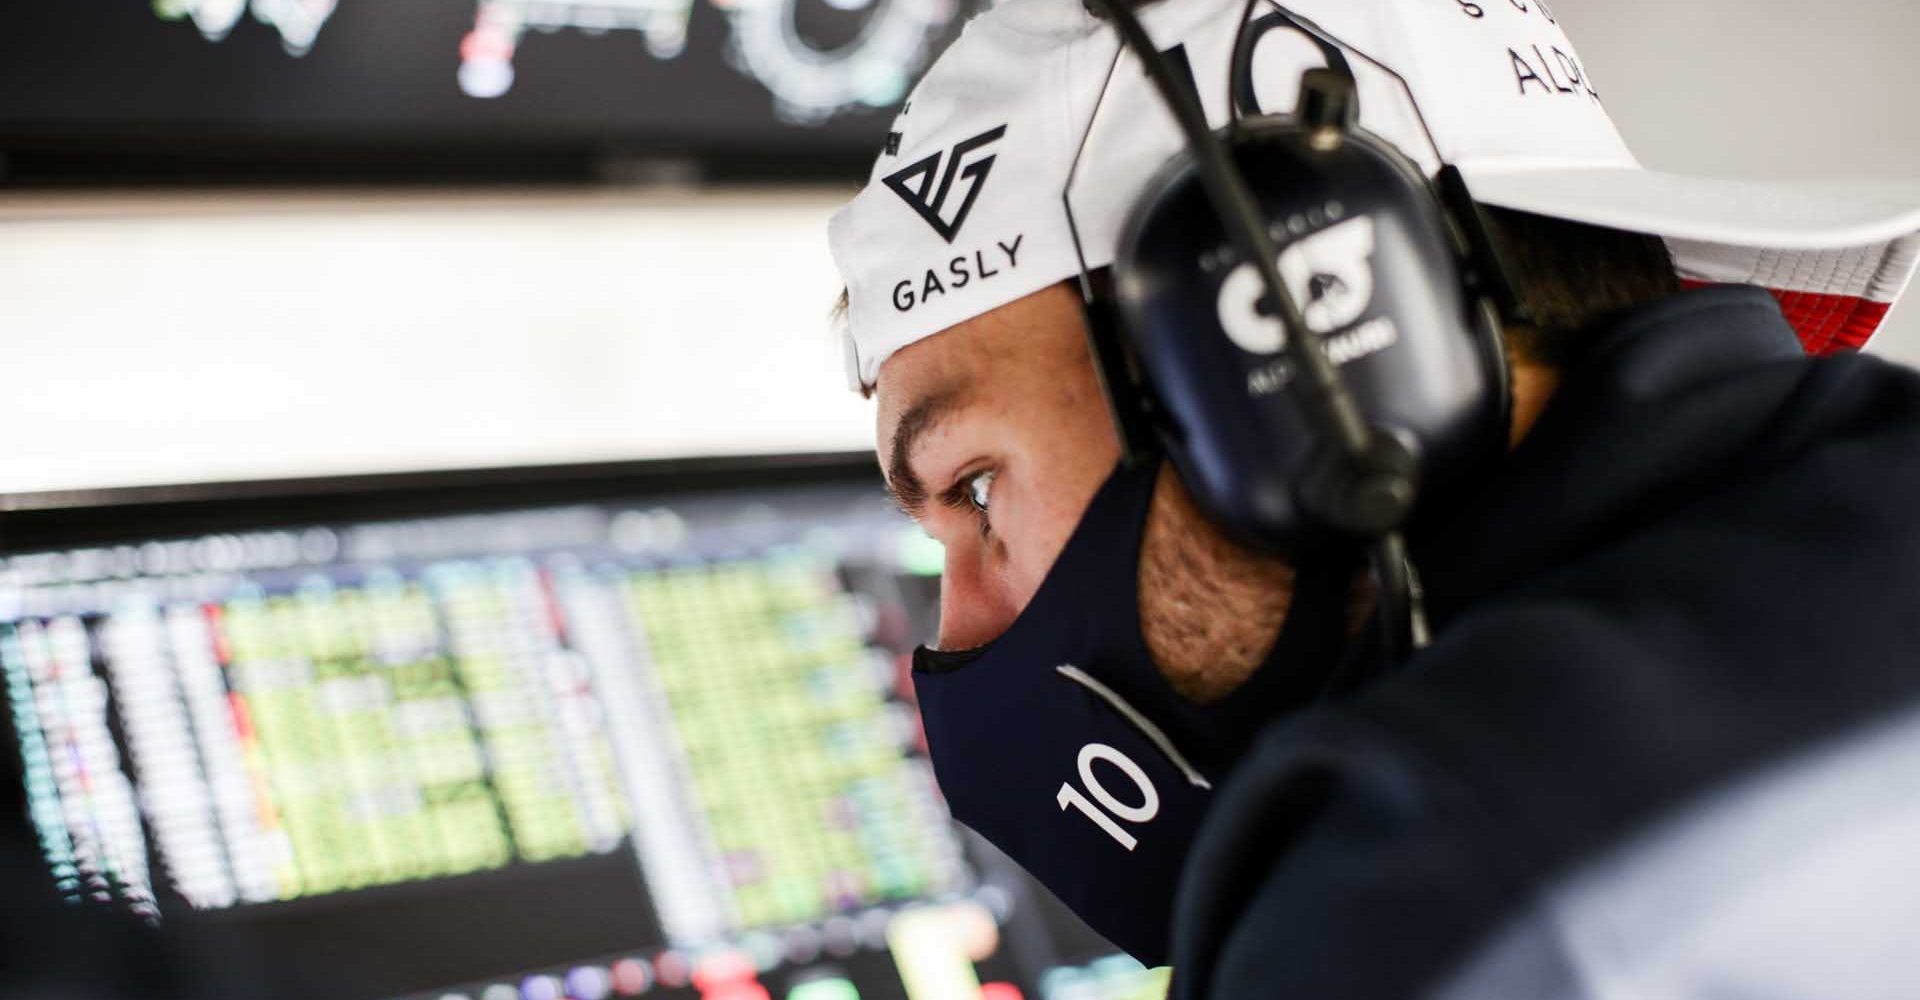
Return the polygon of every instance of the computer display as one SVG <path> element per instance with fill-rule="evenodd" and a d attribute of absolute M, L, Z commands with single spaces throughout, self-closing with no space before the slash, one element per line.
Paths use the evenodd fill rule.
<path fill-rule="evenodd" d="M 350 150 L 364 156 L 452 143 L 474 158 L 530 149 L 707 158 L 785 159 L 789 168 L 807 168 L 815 160 L 851 165 L 877 155 L 887 122 L 921 69 L 956 31 L 972 0 L 150 0 L 103 4 L 37 3 L 13 5 L 0 38 L 0 151 L 27 158 L 46 149 L 155 150 L 212 159 L 268 153 L 283 167 L 309 153 Z"/>
<path fill-rule="evenodd" d="M 116 892 L 166 921 L 246 929 L 250 940 L 311 955 L 317 946 L 372 999 L 407 996 L 477 1000 L 603 1000 L 613 996 L 779 1000 L 1100 1000 L 1152 995 L 1159 980 L 1100 942 L 946 814 L 931 776 L 902 654 L 930 628 L 939 552 L 881 497 L 871 474 L 850 464 L 818 482 L 686 487 L 631 499 L 461 510 L 252 525 L 257 513 L 205 520 L 196 534 L 152 533 L 154 522 L 101 512 L 89 544 L 0 556 L 0 660 L 30 826 L 63 893 L 78 898 Z"/>

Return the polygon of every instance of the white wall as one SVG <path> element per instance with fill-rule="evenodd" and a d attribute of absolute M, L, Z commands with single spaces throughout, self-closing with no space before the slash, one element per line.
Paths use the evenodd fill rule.
<path fill-rule="evenodd" d="M 825 309 L 838 284 L 824 248 L 824 221 L 844 190 L 715 194 L 479 193 L 466 195 L 0 198 L 0 491 L 733 452 L 859 448 L 869 443 L 870 410 L 843 388 L 838 349 L 825 332 Z M 1920 0 L 1552 0 L 1633 146 L 1651 167 L 1737 176 L 1809 178 L 1908 177 L 1900 189 L 1920 193 Z M 1875 349 L 1920 363 L 1920 304 L 1898 309 Z"/>
<path fill-rule="evenodd" d="M 843 190 L 754 194 L 518 194 L 18 200 L 0 208 L 0 493 L 46 489 L 690 455 L 860 448 L 871 442 L 870 410 L 846 388 L 838 344 L 827 334 L 827 312 L 839 285 L 824 245 L 826 219 Z"/>
<path fill-rule="evenodd" d="M 1602 97 L 1637 155 L 1650 167 L 1713 176 L 1831 180 L 1858 190 L 1898 192 L 1920 202 L 1920 57 L 1920 0 L 1549 0 L 1602 92 Z M 1871 349 L 1920 365 L 1920 305 L 1908 301 L 1894 312 Z"/>

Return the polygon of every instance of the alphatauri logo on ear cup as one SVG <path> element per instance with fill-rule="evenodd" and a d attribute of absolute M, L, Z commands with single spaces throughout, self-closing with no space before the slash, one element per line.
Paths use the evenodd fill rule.
<path fill-rule="evenodd" d="M 1373 218 L 1360 216 L 1337 223 L 1288 245 L 1277 259 L 1278 268 L 1312 333 L 1325 337 L 1326 356 L 1337 366 L 1389 349 L 1399 341 L 1399 330 L 1391 317 L 1383 315 L 1361 322 L 1373 301 L 1376 280 L 1371 260 L 1377 247 Z M 1279 319 L 1259 308 L 1266 291 L 1256 268 L 1242 261 L 1222 281 L 1215 306 L 1222 331 L 1242 351 L 1275 359 L 1247 372 L 1247 389 L 1251 396 L 1261 397 L 1283 392 L 1292 379 L 1292 363 L 1280 355 L 1286 345 L 1287 331 Z"/>
<path fill-rule="evenodd" d="M 1363 215 L 1338 224 L 1293 243 L 1280 254 L 1277 264 L 1311 331 L 1321 334 L 1330 334 L 1359 320 L 1373 298 L 1374 278 L 1370 260 L 1375 248 L 1373 219 Z M 1277 317 L 1262 314 L 1256 306 L 1266 293 L 1256 267 L 1243 261 L 1223 281 L 1217 301 L 1219 322 L 1230 339 L 1241 349 L 1254 354 L 1274 354 L 1284 349 L 1287 331 Z"/>
<path fill-rule="evenodd" d="M 977 152 L 1002 138 L 1007 126 L 1001 125 L 961 141 L 946 151 L 937 151 L 883 178 L 883 182 L 909 205 L 948 243 L 953 242 L 981 191 L 996 158 L 994 153 L 976 156 Z M 965 190 L 950 215 L 947 210 L 957 180 L 965 181 Z"/>

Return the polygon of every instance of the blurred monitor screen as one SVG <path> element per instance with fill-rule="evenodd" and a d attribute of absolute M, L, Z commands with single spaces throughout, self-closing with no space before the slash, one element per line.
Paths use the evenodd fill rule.
<path fill-rule="evenodd" d="M 316 950 L 364 995 L 536 1000 L 717 996 L 811 1000 L 1134 996 L 1141 971 L 1109 950 L 945 814 L 931 776 L 903 654 L 931 629 L 940 553 L 883 499 L 868 456 L 793 466 L 759 459 L 712 470 L 552 487 L 500 486 L 484 501 L 441 484 L 328 500 L 318 494 L 5 515 L 9 550 L 0 560 L 0 658 L 31 830 L 60 889 L 79 898 L 113 881 L 138 905 L 201 929 L 233 926 L 289 954 Z"/>
<path fill-rule="evenodd" d="M 373 155 L 451 144 L 477 155 L 534 149 L 783 162 L 796 170 L 820 163 L 865 164 L 878 151 L 888 119 L 920 69 L 956 29 L 964 0 L 132 0 L 108 3 L 12 4 L 0 40 L 0 149 L 27 163 L 34 152 L 79 148 L 165 151 L 200 157 L 354 150 Z"/>

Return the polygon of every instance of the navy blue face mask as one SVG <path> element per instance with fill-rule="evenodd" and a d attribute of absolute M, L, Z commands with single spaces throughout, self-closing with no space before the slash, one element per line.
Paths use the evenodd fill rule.
<path fill-rule="evenodd" d="M 1200 707 L 1177 694 L 1154 665 L 1140 629 L 1137 584 L 1141 543 L 1157 477 L 1157 462 L 1118 469 L 1095 496 L 1032 601 L 1002 637 L 978 649 L 956 652 L 916 650 L 913 674 L 935 773 L 952 813 L 1022 865 L 1094 929 L 1150 966 L 1166 962 L 1172 905 L 1181 868 L 1215 787 L 1267 721 L 1315 699 L 1343 645 L 1345 613 L 1352 577 L 1346 568 L 1299 575 L 1286 626 L 1268 659 L 1246 684 L 1222 701 Z"/>

